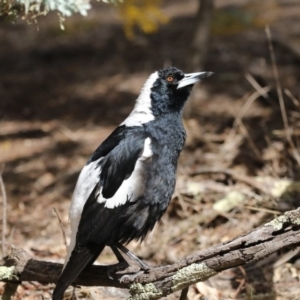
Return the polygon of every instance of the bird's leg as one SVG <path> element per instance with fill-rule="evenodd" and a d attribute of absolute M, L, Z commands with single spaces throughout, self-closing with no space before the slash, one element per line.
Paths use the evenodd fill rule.
<path fill-rule="evenodd" d="M 115 255 L 119 262 L 119 263 L 113 265 L 109 265 L 107 269 L 107 273 L 109 278 L 112 279 L 114 279 L 114 276 L 111 274 L 114 273 L 115 273 L 121 270 L 123 270 L 129 267 L 129 265 L 127 261 L 125 259 L 121 254 L 116 246 L 110 246 L 110 247 Z"/>
<path fill-rule="evenodd" d="M 141 260 L 128 249 L 120 243 L 118 241 L 115 245 L 117 248 L 130 258 L 137 263 L 142 270 L 147 271 L 150 269 L 150 266 L 149 266 Z"/>
<path fill-rule="evenodd" d="M 125 259 L 119 251 L 117 247 L 120 245 L 116 245 L 118 246 L 111 246 L 111 248 L 117 258 L 119 262 L 120 263 L 112 267 L 116 268 L 117 266 L 117 269 L 119 265 L 125 262 L 129 268 L 127 268 L 123 270 L 121 270 L 121 272 L 117 272 L 117 277 L 118 275 L 120 276 L 118 279 L 120 283 L 126 283 L 134 281 L 136 277 L 138 277 L 141 273 L 141 271 L 135 270 L 133 266 L 129 266 L 128 262 Z M 145 264 L 136 257 L 136 256 L 131 253 L 128 249 L 120 244 L 123 248 L 124 247 L 124 251 L 126 249 L 127 251 L 125 254 L 128 255 L 131 259 L 135 260 L 131 257 L 133 256 L 129 256 L 128 253 L 126 253 L 129 252 L 143 264 Z M 111 279 L 112 277 L 110 273 L 110 271 L 108 268 L 108 274 Z M 122 275 L 122 271 L 128 273 L 123 275 Z M 139 263 L 139 267 L 144 270 L 140 264 Z M 119 271 L 119 269 L 115 270 L 114 268 L 115 273 L 117 271 Z M 149 268 L 147 265 L 146 267 L 149 269 Z M 129 273 L 133 272 L 132 273 L 132 274 Z"/>
<path fill-rule="evenodd" d="M 110 246 L 110 247 L 115 255 L 119 262 L 120 263 L 126 261 L 125 259 L 121 254 L 116 246 Z"/>
<path fill-rule="evenodd" d="M 118 264 L 114 265 L 108 266 L 107 272 L 110 279 L 115 279 L 112 275 L 113 272 L 121 283 L 126 283 L 131 282 L 137 277 L 141 274 L 141 271 L 136 270 L 133 266 L 130 266 L 126 260 L 119 251 L 120 250 L 126 255 L 130 258 L 137 263 L 141 270 L 146 271 L 147 271 L 151 268 L 143 262 L 137 257 L 129 250 L 121 244 L 117 243 L 112 246 L 110 246 L 112 250 L 117 258 L 119 262 Z M 121 274 L 125 272 L 125 276 Z"/>

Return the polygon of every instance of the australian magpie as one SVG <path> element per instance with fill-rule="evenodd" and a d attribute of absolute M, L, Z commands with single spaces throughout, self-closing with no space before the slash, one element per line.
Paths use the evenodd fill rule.
<path fill-rule="evenodd" d="M 138 263 L 142 269 L 147 269 L 147 265 L 140 260 L 123 245 L 135 239 L 142 241 L 166 210 L 171 199 L 175 186 L 178 157 L 184 145 L 186 135 L 182 120 L 182 110 L 194 84 L 211 75 L 211 72 L 203 72 L 186 74 L 173 66 L 150 74 L 141 92 L 131 113 L 94 152 L 80 173 L 73 196 L 69 214 L 72 232 L 71 239 L 64 267 L 53 293 L 53 300 L 61 300 L 65 290 L 71 284 L 85 268 L 94 262 L 106 246 L 111 247 L 119 261 L 123 260 L 119 250 Z"/>

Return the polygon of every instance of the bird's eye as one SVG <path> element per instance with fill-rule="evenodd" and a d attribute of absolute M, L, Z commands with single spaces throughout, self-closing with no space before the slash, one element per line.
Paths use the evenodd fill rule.
<path fill-rule="evenodd" d="M 165 79 L 169 82 L 173 82 L 174 78 L 173 76 L 169 76 Z"/>

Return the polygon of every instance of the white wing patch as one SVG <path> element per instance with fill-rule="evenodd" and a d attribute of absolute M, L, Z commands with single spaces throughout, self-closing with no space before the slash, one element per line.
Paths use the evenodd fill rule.
<path fill-rule="evenodd" d="M 99 164 L 103 158 L 101 158 L 84 166 L 79 176 L 73 195 L 69 213 L 70 220 L 71 220 L 81 215 L 84 205 L 87 199 L 98 182 L 100 177 L 100 172 L 101 170 Z"/>
<path fill-rule="evenodd" d="M 154 73 L 150 75 L 143 87 L 139 96 L 136 101 L 133 111 L 130 114 L 121 125 L 130 126 L 143 126 L 141 125 L 150 121 L 154 120 L 154 116 L 151 110 L 151 98 L 150 96 L 151 92 L 151 88 L 152 88 L 155 81 L 157 80 L 158 76 L 158 72 L 154 72 Z"/>
<path fill-rule="evenodd" d="M 71 226 L 71 237 L 64 265 L 65 267 L 69 260 L 76 243 L 76 236 L 83 208 L 89 196 L 95 187 L 99 182 L 101 170 L 99 164 L 103 157 L 98 160 L 90 163 L 83 168 L 80 174 L 74 191 L 70 208 L 69 215 Z M 125 203 L 128 201 L 132 201 L 144 193 L 144 175 L 145 177 L 144 165 L 145 161 L 152 157 L 151 143 L 151 139 L 147 138 L 144 143 L 144 149 L 142 155 L 137 161 L 134 169 L 130 177 L 124 181 L 118 190 L 112 198 L 107 199 L 102 196 L 102 188 L 97 192 L 98 196 L 97 203 L 105 203 L 105 207 L 112 209 Z"/>
<path fill-rule="evenodd" d="M 80 174 L 72 197 L 72 201 L 70 206 L 69 215 L 71 226 L 71 237 L 70 244 L 68 248 L 68 252 L 65 261 L 65 266 L 68 261 L 70 257 L 71 253 L 75 246 L 76 240 L 76 236 L 83 208 L 89 196 L 95 187 L 98 182 L 100 177 L 100 173 L 101 169 L 100 170 L 99 162 L 104 158 L 100 158 L 99 160 L 92 162 L 87 165 L 85 165 Z"/>
<path fill-rule="evenodd" d="M 151 139 L 147 138 L 144 144 L 144 148 L 143 152 L 141 156 L 137 161 L 134 169 L 131 175 L 128 179 L 124 180 L 122 184 L 113 197 L 107 199 L 102 196 L 102 189 L 100 189 L 99 194 L 97 201 L 99 203 L 105 203 L 105 207 L 112 209 L 115 207 L 125 204 L 128 201 L 133 201 L 143 194 L 145 185 L 145 161 L 152 157 L 151 143 Z"/>

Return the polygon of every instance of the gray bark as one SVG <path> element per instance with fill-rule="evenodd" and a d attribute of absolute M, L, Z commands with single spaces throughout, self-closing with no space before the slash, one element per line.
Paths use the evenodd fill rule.
<path fill-rule="evenodd" d="M 109 279 L 107 275 L 107 266 L 93 266 L 82 273 L 74 283 L 74 285 L 97 286 L 107 286 L 123 288 L 129 288 L 131 295 L 130 300 L 159 299 L 176 291 L 184 289 L 194 283 L 206 280 L 220 272 L 227 269 L 255 262 L 263 259 L 272 253 L 285 248 L 292 248 L 300 245 L 300 207 L 296 210 L 290 211 L 268 223 L 232 240 L 212 247 L 202 252 L 190 255 L 183 259 L 172 265 L 153 267 L 148 273 L 130 268 L 112 273 L 114 279 Z M 26 281 L 37 281 L 44 284 L 56 282 L 60 274 L 62 268 L 61 264 L 35 260 L 31 257 L 22 249 L 12 248 L 11 254 L 3 258 L 0 263 L 0 280 L 11 284 Z M 8 289 L 5 293 L 9 293 Z"/>

